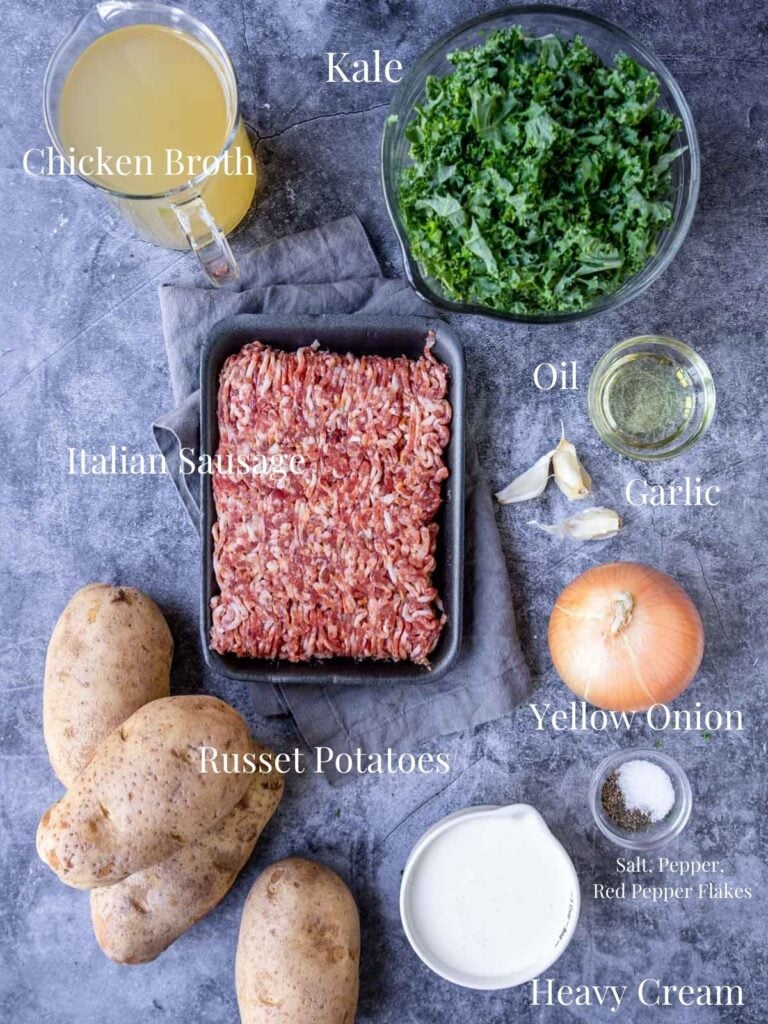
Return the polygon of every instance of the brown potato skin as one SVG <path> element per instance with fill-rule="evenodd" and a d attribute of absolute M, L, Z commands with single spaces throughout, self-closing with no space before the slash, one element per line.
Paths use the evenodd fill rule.
<path fill-rule="evenodd" d="M 353 1024 L 358 998 L 360 937 L 359 918 L 354 897 L 339 876 L 321 864 L 297 858 L 289 858 L 275 863 L 265 870 L 252 887 L 243 912 L 236 959 L 236 988 L 242 1024 Z"/>
<path fill-rule="evenodd" d="M 43 719 L 45 740 L 51 764 L 59 779 L 68 787 L 91 760 L 102 739 L 146 703 L 169 695 L 170 671 L 174 645 L 166 620 L 154 601 L 137 589 L 93 582 L 82 588 L 71 599 L 55 625 L 48 647 L 45 670 Z"/>
<path fill-rule="evenodd" d="M 216 829 L 244 794 L 252 779 L 247 774 L 199 773 L 199 748 L 204 745 L 243 758 L 253 747 L 245 721 L 232 707 L 215 697 L 199 695 L 161 698 L 143 706 L 105 739 L 63 798 L 45 812 L 38 827 L 37 852 L 65 884 L 84 890 L 114 884 L 177 853 L 180 848 Z"/>
<path fill-rule="evenodd" d="M 98 945 L 111 960 L 122 964 L 141 964 L 153 960 L 181 935 L 215 907 L 225 896 L 249 858 L 261 833 L 279 804 L 284 788 L 282 775 L 273 770 L 250 776 L 250 785 L 239 802 L 213 833 L 194 841 L 161 863 L 135 873 L 117 884 L 92 890 L 90 894 L 92 922 Z M 267 748 L 254 744 L 255 755 L 270 753 Z"/>

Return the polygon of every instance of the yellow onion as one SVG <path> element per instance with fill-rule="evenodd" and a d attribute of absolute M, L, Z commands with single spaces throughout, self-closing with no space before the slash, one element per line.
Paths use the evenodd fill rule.
<path fill-rule="evenodd" d="M 704 648 L 704 633 L 699 613 L 681 586 L 669 576 L 655 569 L 638 563 L 620 562 L 594 567 L 581 574 L 563 590 L 553 609 L 549 624 L 549 647 L 555 667 L 567 686 L 580 697 L 601 708 L 619 711 L 642 711 L 657 703 L 667 703 L 681 694 L 694 678 L 702 660 Z"/>

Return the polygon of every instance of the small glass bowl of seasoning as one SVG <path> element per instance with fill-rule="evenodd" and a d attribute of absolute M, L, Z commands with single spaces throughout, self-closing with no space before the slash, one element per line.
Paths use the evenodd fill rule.
<path fill-rule="evenodd" d="M 600 359 L 591 375 L 588 393 L 588 409 L 591 422 L 602 439 L 613 449 L 630 458 L 653 461 L 672 458 L 690 449 L 706 432 L 714 416 L 716 401 L 714 382 L 706 363 L 691 347 L 676 339 L 658 336 L 638 336 L 617 344 Z"/>
<path fill-rule="evenodd" d="M 681 833 L 689 820 L 692 804 L 691 788 L 683 769 L 671 757 L 654 750 L 641 749 L 616 752 L 605 758 L 596 769 L 590 785 L 589 800 L 595 822 L 604 835 L 618 845 L 633 850 L 652 851 L 665 845 Z"/>

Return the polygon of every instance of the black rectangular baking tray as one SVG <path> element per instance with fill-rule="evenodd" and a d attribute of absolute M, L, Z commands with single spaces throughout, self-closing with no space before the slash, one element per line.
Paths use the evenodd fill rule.
<path fill-rule="evenodd" d="M 450 474 L 443 486 L 443 501 L 437 520 L 439 525 L 434 580 L 447 614 L 447 621 L 427 668 L 410 663 L 342 658 L 319 659 L 304 663 L 221 655 L 211 650 L 208 641 L 211 625 L 211 598 L 218 591 L 213 568 L 212 526 L 216 516 L 210 475 L 201 475 L 202 519 L 202 587 L 201 626 L 203 650 L 207 664 L 219 674 L 238 680 L 285 684 L 375 684 L 421 682 L 437 679 L 449 670 L 460 652 L 462 621 L 465 469 L 464 465 L 464 362 L 462 345 L 448 324 L 441 320 L 418 317 L 387 318 L 323 315 L 309 316 L 242 314 L 222 320 L 211 329 L 201 355 L 201 455 L 213 456 L 218 448 L 217 396 L 220 371 L 226 358 L 254 339 L 288 352 L 317 340 L 324 349 L 344 353 L 418 357 L 422 353 L 428 330 L 436 331 L 435 356 L 449 368 L 449 398 L 452 408 L 451 439 L 444 455 Z"/>

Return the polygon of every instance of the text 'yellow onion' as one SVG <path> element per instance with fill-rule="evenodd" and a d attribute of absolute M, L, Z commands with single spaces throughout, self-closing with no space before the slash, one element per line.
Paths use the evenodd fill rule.
<path fill-rule="evenodd" d="M 619 711 L 642 711 L 657 703 L 667 703 L 683 692 L 698 671 L 704 651 L 704 633 L 699 613 L 681 586 L 666 574 L 642 564 L 627 562 L 593 567 L 579 576 L 564 589 L 554 606 L 549 625 L 549 646 L 555 667 L 567 686 L 580 697 L 601 708 Z"/>

